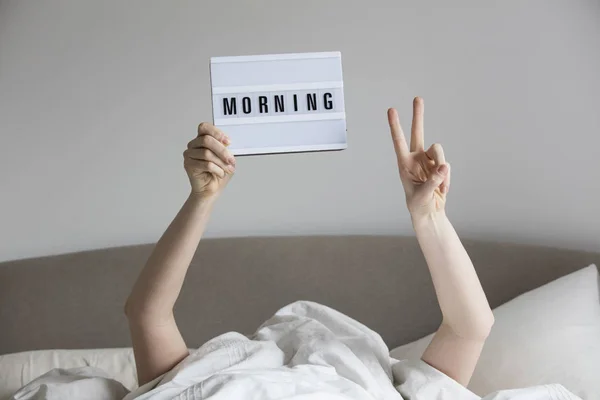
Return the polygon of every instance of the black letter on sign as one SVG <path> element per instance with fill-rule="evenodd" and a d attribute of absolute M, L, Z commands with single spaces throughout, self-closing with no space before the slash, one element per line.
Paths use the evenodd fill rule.
<path fill-rule="evenodd" d="M 296 94 L 293 95 L 294 103 L 294 111 L 298 111 L 298 107 L 297 96 Z"/>
<path fill-rule="evenodd" d="M 251 113 L 251 99 L 248 97 L 244 97 L 242 100 L 243 111 L 246 115 L 247 114 Z"/>
<path fill-rule="evenodd" d="M 332 96 L 332 94 L 328 92 L 325 92 L 323 96 L 324 104 L 324 108 L 328 110 L 334 109 L 333 108 L 333 102 L 330 100 Z"/>
<path fill-rule="evenodd" d="M 268 113 L 267 98 L 266 96 L 259 96 L 259 107 L 260 113 Z M 264 110 L 263 112 L 263 108 L 264 106 Z"/>
<path fill-rule="evenodd" d="M 223 101 L 224 115 L 233 115 L 237 114 L 236 103 L 236 99 L 237 98 L 233 97 L 229 99 L 227 98 L 223 98 Z"/>
<path fill-rule="evenodd" d="M 316 95 L 315 93 L 309 94 L 311 93 L 307 94 L 307 107 L 308 111 L 314 110 L 315 112 L 317 109 Z"/>
<path fill-rule="evenodd" d="M 275 112 L 284 112 L 284 95 L 276 95 L 274 96 L 275 104 Z"/>

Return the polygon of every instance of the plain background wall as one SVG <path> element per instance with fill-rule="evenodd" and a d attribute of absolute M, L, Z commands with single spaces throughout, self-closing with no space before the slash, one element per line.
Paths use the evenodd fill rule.
<path fill-rule="evenodd" d="M 214 212 L 207 236 L 221 236 L 356 233 L 412 233 L 385 119 L 386 107 L 397 106 L 408 132 L 412 96 L 424 96 L 426 104 L 426 143 L 442 142 L 454 173 L 447 212 L 462 236 L 596 250 L 600 249 L 600 73 L 600 4 L 597 0 L 565 1 L 316 1 L 0 1 L 0 260 L 156 241 L 186 198 L 188 187 L 181 154 L 200 121 L 211 119 L 208 66 L 209 56 L 339 50 L 343 57 L 349 149 L 342 152 L 239 158 L 237 173 Z"/>

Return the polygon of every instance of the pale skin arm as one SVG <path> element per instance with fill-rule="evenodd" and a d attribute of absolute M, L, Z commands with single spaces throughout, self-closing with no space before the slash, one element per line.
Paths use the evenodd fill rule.
<path fill-rule="evenodd" d="M 184 154 L 184 165 L 190 179 L 192 190 L 190 195 L 177 215 L 158 242 L 136 282 L 125 306 L 125 311 L 128 318 L 138 376 L 138 382 L 140 386 L 167 372 L 188 355 L 188 350 L 175 321 L 173 309 L 180 292 L 186 273 L 206 226 L 215 200 L 234 172 L 235 160 L 226 148 L 229 141 L 225 134 L 209 124 L 201 124 L 198 131 L 198 137 L 189 143 L 188 148 Z"/>
<path fill-rule="evenodd" d="M 421 359 L 465 386 L 469 383 L 494 320 L 493 315 L 472 263 L 457 234 L 447 217 L 444 209 L 450 183 L 450 166 L 446 163 L 442 147 L 435 143 L 426 152 L 424 148 L 423 119 L 424 107 L 422 99 L 416 97 L 413 107 L 413 118 L 410 149 L 401 128 L 396 110 L 392 109 L 388 110 L 388 119 L 396 153 L 401 180 L 405 190 L 407 203 L 417 238 L 427 262 L 443 317 L 442 322 Z"/>
<path fill-rule="evenodd" d="M 444 214 L 434 218 L 414 222 L 415 232 L 428 265 L 443 317 L 442 323 L 422 356 L 423 360 L 460 383 L 467 386 L 472 376 L 484 345 L 493 324 L 494 318 L 471 261 L 448 218 Z"/>

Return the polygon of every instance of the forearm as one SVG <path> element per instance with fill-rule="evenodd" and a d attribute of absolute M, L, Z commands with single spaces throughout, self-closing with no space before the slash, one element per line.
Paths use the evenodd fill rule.
<path fill-rule="evenodd" d="M 191 195 L 156 245 L 153 251 L 134 286 L 126 304 L 126 313 L 130 319 L 151 319 L 158 322 L 171 318 L 174 305 L 179 295 L 187 270 L 194 255 L 207 223 L 214 199 Z"/>
<path fill-rule="evenodd" d="M 443 317 L 443 324 L 449 327 L 456 335 L 466 339 L 483 338 L 487 336 L 493 324 L 493 315 L 472 263 L 456 232 L 444 212 L 440 212 L 435 215 L 412 220 L 416 235 L 428 265 L 431 275 Z"/>

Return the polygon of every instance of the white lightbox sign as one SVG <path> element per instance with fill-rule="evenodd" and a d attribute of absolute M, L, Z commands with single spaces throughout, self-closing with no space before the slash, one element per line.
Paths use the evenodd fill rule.
<path fill-rule="evenodd" d="M 228 57 L 212 57 L 210 61 L 213 113 L 213 123 L 231 137 L 232 143 L 229 148 L 234 155 L 243 155 L 334 150 L 341 150 L 347 147 L 341 56 L 339 52 L 308 53 Z"/>

